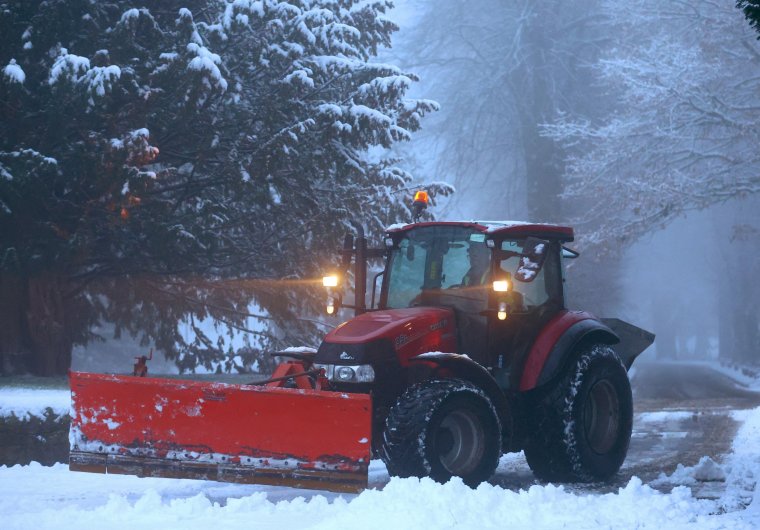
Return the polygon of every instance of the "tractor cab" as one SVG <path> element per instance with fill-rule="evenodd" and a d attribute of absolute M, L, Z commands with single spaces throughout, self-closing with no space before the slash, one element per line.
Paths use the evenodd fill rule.
<path fill-rule="evenodd" d="M 448 222 L 409 225 L 389 231 L 385 242 L 389 249 L 378 309 L 382 310 L 412 307 L 449 307 L 455 314 L 458 353 L 467 355 L 486 367 L 508 371 L 514 360 L 519 359 L 538 332 L 548 320 L 564 308 L 561 256 L 562 244 L 572 240 L 572 230 L 566 227 L 505 222 Z"/>
<path fill-rule="evenodd" d="M 490 232 L 491 226 L 477 223 L 429 223 L 390 231 L 386 240 L 389 252 L 379 309 L 410 307 L 425 305 L 445 305 L 468 311 L 487 312 L 490 308 L 498 318 L 500 296 L 491 296 L 492 293 L 512 293 L 500 295 L 504 304 L 501 320 L 506 320 L 507 315 L 529 312 L 549 303 L 563 307 L 562 276 L 559 258 L 563 239 L 552 237 L 544 239 L 529 235 L 531 230 L 509 231 L 506 223 L 497 226 L 504 227 L 504 233 Z"/>

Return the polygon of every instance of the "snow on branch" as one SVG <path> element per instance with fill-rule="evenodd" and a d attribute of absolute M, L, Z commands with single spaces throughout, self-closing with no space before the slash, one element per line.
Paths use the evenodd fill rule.
<path fill-rule="evenodd" d="M 13 83 L 23 84 L 26 78 L 26 75 L 22 68 L 17 64 L 15 59 L 11 59 L 8 65 L 4 66 L 3 72 L 6 79 Z"/>
<path fill-rule="evenodd" d="M 48 82 L 51 86 L 61 81 L 66 81 L 75 82 L 79 80 L 81 76 L 89 70 L 90 66 L 90 59 L 73 54 L 69 54 L 67 48 L 61 48 L 60 52 L 51 69 Z"/>
<path fill-rule="evenodd" d="M 760 52 L 760 44 L 741 22 L 741 13 L 731 5 L 702 0 L 681 4 L 670 4 L 666 10 L 657 0 L 634 0 L 621 14 L 618 2 L 606 1 L 604 7 L 613 31 L 620 31 L 621 38 L 616 47 L 601 57 L 595 67 L 598 78 L 616 98 L 615 109 L 607 118 L 593 122 L 583 117 L 565 115 L 545 126 L 542 133 L 564 145 L 572 154 L 567 160 L 565 197 L 583 205 L 584 214 L 574 222 L 589 241 L 608 246 L 633 240 L 663 226 L 686 211 L 703 208 L 747 193 L 760 193 L 760 157 L 756 148 L 760 143 L 760 77 L 748 66 Z M 701 28 L 700 32 L 672 30 L 685 24 Z"/>
<path fill-rule="evenodd" d="M 219 55 L 211 52 L 204 46 L 192 42 L 187 44 L 187 51 L 195 56 L 188 64 L 187 69 L 202 72 L 212 85 L 219 88 L 223 91 L 226 91 L 228 86 L 227 80 L 223 77 L 218 65 L 222 63 Z"/>
<path fill-rule="evenodd" d="M 113 85 L 121 76 L 121 69 L 115 65 L 110 65 L 105 67 L 95 67 L 88 70 L 82 78 L 82 82 L 87 85 L 88 91 L 91 95 L 90 104 L 94 104 L 92 96 L 104 97 L 106 93 L 111 91 Z"/>
<path fill-rule="evenodd" d="M 284 77 L 284 82 L 293 84 L 300 85 L 310 88 L 314 88 L 314 80 L 310 76 L 311 72 L 307 69 L 299 69 L 292 72 Z"/>

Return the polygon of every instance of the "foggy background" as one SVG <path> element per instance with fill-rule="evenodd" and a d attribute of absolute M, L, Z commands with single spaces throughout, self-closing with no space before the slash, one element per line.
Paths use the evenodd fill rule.
<path fill-rule="evenodd" d="M 760 342 L 757 275 L 760 271 L 759 207 L 760 175 L 758 125 L 760 118 L 760 48 L 755 33 L 732 2 L 663 3 L 657 0 L 517 1 L 399 0 L 389 17 L 400 25 L 391 49 L 381 51 L 380 59 L 420 75 L 409 96 L 436 100 L 442 108 L 424 119 L 422 130 L 392 150 L 419 182 L 443 181 L 456 187 L 456 194 L 439 201 L 434 210 L 437 219 L 514 219 L 573 225 L 581 258 L 570 264 L 566 288 L 569 307 L 620 318 L 655 332 L 658 338 L 643 358 L 704 359 L 756 363 Z M 103 353 L 110 350 L 122 365 L 125 352 L 146 351 L 150 346 L 125 338 L 74 349 L 73 368 L 114 369 Z M 156 371 L 173 371 L 173 363 L 154 360 Z"/>

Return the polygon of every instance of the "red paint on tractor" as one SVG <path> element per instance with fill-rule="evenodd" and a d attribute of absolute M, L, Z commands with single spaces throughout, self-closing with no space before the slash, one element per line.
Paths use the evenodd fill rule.
<path fill-rule="evenodd" d="M 563 310 L 547 323 L 539 334 L 534 343 L 527 358 L 520 381 L 519 390 L 526 391 L 535 388 L 542 370 L 549 354 L 562 335 L 574 324 L 583 320 L 596 318 L 588 312 Z"/>
<path fill-rule="evenodd" d="M 276 470 L 286 472 L 314 469 L 366 474 L 370 453 L 372 407 L 370 395 L 166 379 L 70 372 L 72 398 L 72 453 L 162 459 L 174 462 L 208 463 L 252 469 Z"/>
<path fill-rule="evenodd" d="M 394 346 L 401 366 L 407 366 L 411 358 L 423 353 L 434 351 L 449 353 L 457 353 L 457 347 L 454 311 L 447 308 L 431 307 L 414 307 L 412 308 L 383 310 L 366 313 L 345 322 L 330 332 L 325 338 L 324 342 L 342 344 L 360 344 L 381 339 L 389 339 Z"/>
<path fill-rule="evenodd" d="M 529 236 L 536 236 L 540 235 L 548 237 L 555 237 L 564 241 L 572 241 L 574 238 L 574 231 L 572 227 L 558 225 L 535 223 L 515 222 L 511 225 L 508 221 L 504 222 L 502 227 L 497 224 L 485 225 L 478 222 L 460 222 L 452 221 L 450 222 L 427 222 L 408 224 L 387 231 L 390 234 L 400 233 L 405 231 L 422 227 L 433 226 L 450 226 L 470 228 L 481 232 L 490 234 L 496 237 L 513 237 L 517 238 Z"/>

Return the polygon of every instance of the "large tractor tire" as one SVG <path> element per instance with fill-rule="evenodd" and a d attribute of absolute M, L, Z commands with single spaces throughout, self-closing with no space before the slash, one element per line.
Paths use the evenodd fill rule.
<path fill-rule="evenodd" d="M 381 450 L 381 456 L 392 476 L 409 477 L 423 477 L 428 476 L 441 483 L 448 481 L 453 476 L 461 477 L 466 485 L 474 487 L 491 477 L 497 465 L 501 452 L 501 431 L 499 419 L 493 404 L 484 392 L 469 382 L 458 380 L 431 380 L 411 386 L 399 399 L 387 418 Z"/>
<path fill-rule="evenodd" d="M 537 478 L 549 481 L 573 481 L 586 482 L 607 480 L 618 471 L 626 456 L 631 438 L 633 410 L 630 383 L 624 366 L 612 348 L 602 344 L 596 344 L 582 350 L 570 365 L 568 370 L 542 398 L 538 399 L 531 414 L 531 436 L 525 449 L 526 460 Z"/>

